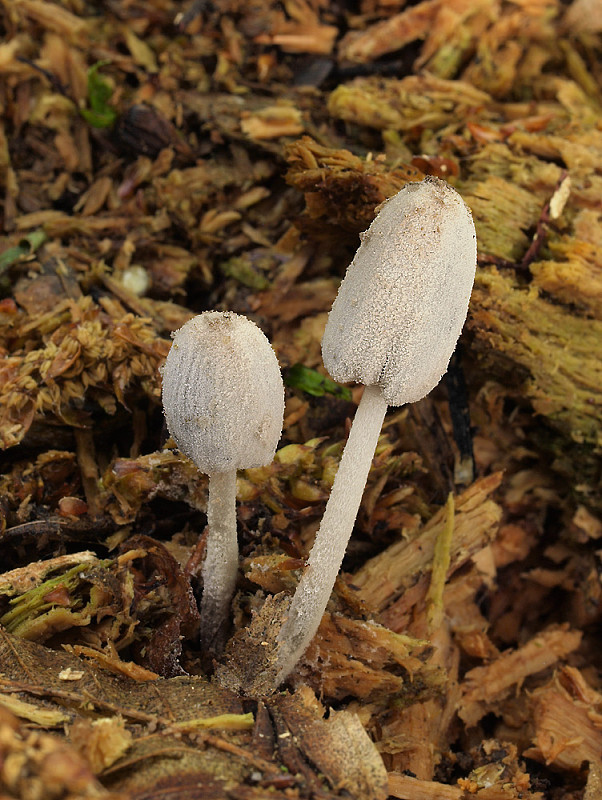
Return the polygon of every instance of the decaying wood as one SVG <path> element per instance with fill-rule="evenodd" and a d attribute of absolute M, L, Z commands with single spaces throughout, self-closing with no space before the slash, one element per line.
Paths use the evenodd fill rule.
<path fill-rule="evenodd" d="M 582 637 L 578 631 L 560 630 L 545 631 L 514 652 L 502 653 L 491 665 L 475 668 L 466 673 L 462 687 L 462 696 L 458 713 L 467 725 L 473 725 L 511 690 L 515 686 L 520 686 L 528 676 L 549 668 L 578 647 Z"/>
<path fill-rule="evenodd" d="M 401 800 L 462 800 L 463 792 L 459 787 L 444 784 L 432 781 L 423 781 L 413 777 L 393 772 L 389 773 L 389 794 Z"/>
<path fill-rule="evenodd" d="M 579 770 L 584 763 L 595 765 L 599 773 L 602 762 L 601 754 L 602 740 L 602 697 L 588 686 L 582 674 L 573 667 L 565 667 L 557 674 L 552 682 L 535 690 L 529 701 L 533 704 L 534 746 L 527 751 L 526 756 L 569 770 Z"/>
<path fill-rule="evenodd" d="M 423 528 L 407 540 L 402 539 L 381 554 L 365 564 L 353 577 L 353 584 L 359 588 L 361 598 L 371 610 L 384 612 L 388 622 L 395 631 L 394 616 L 402 614 L 408 603 L 414 604 L 424 597 L 428 586 L 428 572 L 432 564 L 437 538 L 444 526 L 445 514 L 443 508 Z M 496 533 L 501 514 L 500 507 L 488 497 L 500 484 L 502 475 L 494 474 L 477 482 L 456 499 L 453 535 L 451 546 L 449 574 L 451 574 L 492 541 Z M 394 603 L 399 597 L 399 604 Z"/>
<path fill-rule="evenodd" d="M 482 272 L 475 293 L 480 305 L 470 321 L 478 340 L 487 350 L 491 342 L 496 341 L 500 362 L 508 363 L 508 356 L 521 371 L 517 375 L 524 393 L 531 398 L 535 410 L 546 416 L 578 443 L 587 442 L 597 445 L 602 441 L 600 429 L 600 409 L 602 393 L 602 374 L 598 349 L 602 340 L 602 327 L 600 321 L 574 316 L 558 306 L 552 306 L 533 293 L 521 290 L 495 269 Z M 519 321 L 523 324 L 522 338 L 513 340 L 506 335 Z M 565 345 L 568 340 L 572 343 L 569 351 Z"/>
<path fill-rule="evenodd" d="M 602 795 L 600 665 L 602 496 L 601 435 L 602 213 L 602 18 L 596 1 L 366 0 L 350 4 L 313 0 L 185 0 L 0 0 L 0 445 L 3 451 L 0 478 L 0 793 L 13 799 L 172 796 L 220 800 L 317 800 L 397 797 L 409 800 L 597 800 Z M 480 258 L 466 330 L 454 359 L 456 374 L 418 405 L 388 413 L 343 568 L 316 637 L 281 693 L 273 693 L 273 648 L 322 514 L 360 393 L 324 382 L 320 342 L 337 286 L 380 202 L 428 174 L 450 181 L 472 208 Z M 251 316 L 271 338 L 287 384 L 283 439 L 272 465 L 238 474 L 240 570 L 229 647 L 221 665 L 208 665 L 198 647 L 199 562 L 206 525 L 207 479 L 175 451 L 162 424 L 159 371 L 173 331 L 198 312 L 216 307 Z"/>
<path fill-rule="evenodd" d="M 111 675 L 70 654 L 58 652 L 47 658 L 44 648 L 1 634 L 0 649 L 4 671 L 1 682 L 3 705 L 13 713 L 1 709 L 4 756 L 0 771 L 3 787 L 19 792 L 39 780 L 56 780 L 60 786 L 79 780 L 92 796 L 125 797 L 150 791 L 153 785 L 187 793 L 190 798 L 218 797 L 246 779 L 267 791 L 271 785 L 274 797 L 287 797 L 277 790 L 295 787 L 298 797 L 316 796 L 327 800 L 344 794 L 358 799 L 386 800 L 387 773 L 356 715 L 348 711 L 335 712 L 325 721 L 324 711 L 310 689 L 272 701 L 268 709 L 278 734 L 267 757 L 260 757 L 252 750 L 254 715 L 244 713 L 237 697 L 199 677 L 140 682 L 123 676 Z M 70 743 L 34 732 L 24 736 L 14 714 L 42 726 L 49 724 L 46 718 L 53 714 L 52 727 L 69 722 Z M 114 793 L 106 792 L 93 776 L 99 774 Z M 278 784 L 283 770 L 291 772 L 290 779 Z M 305 761 L 303 775 L 292 767 Z M 48 762 L 58 757 L 58 769 Z"/>

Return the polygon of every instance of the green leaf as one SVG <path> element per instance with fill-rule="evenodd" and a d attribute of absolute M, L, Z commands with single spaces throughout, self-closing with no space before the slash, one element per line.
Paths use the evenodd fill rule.
<path fill-rule="evenodd" d="M 16 245 L 4 251 L 0 256 L 0 273 L 2 273 L 14 264 L 21 260 L 31 257 L 35 252 L 47 239 L 46 233 L 42 230 L 37 230 L 31 232 L 26 236 Z"/>
<path fill-rule="evenodd" d="M 112 95 L 113 91 L 111 84 L 107 81 L 103 79 L 98 70 L 109 62 L 105 60 L 101 60 L 90 67 L 87 74 L 87 97 L 89 108 L 79 110 L 82 116 L 91 126 L 98 128 L 105 128 L 111 126 L 117 117 L 117 113 L 114 108 L 109 105 L 109 101 Z"/>
<path fill-rule="evenodd" d="M 351 390 L 333 381 L 329 378 L 320 374 L 315 370 L 298 363 L 291 367 L 286 373 L 284 377 L 284 382 L 287 386 L 299 389 L 313 396 L 320 397 L 326 394 L 331 394 L 345 400 L 350 401 L 352 398 Z"/>
<path fill-rule="evenodd" d="M 88 109 L 80 109 L 80 114 L 92 127 L 99 128 L 106 128 L 111 126 L 115 120 L 116 114 L 113 109 L 105 114 L 101 114 Z"/>

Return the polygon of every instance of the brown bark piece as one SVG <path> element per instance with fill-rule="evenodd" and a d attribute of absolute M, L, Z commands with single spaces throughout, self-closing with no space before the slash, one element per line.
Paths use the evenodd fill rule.
<path fill-rule="evenodd" d="M 443 683 L 440 691 L 424 699 L 418 693 L 416 702 L 406 706 L 389 708 L 380 721 L 382 734 L 379 746 L 388 769 L 401 772 L 410 770 L 419 780 L 433 780 L 435 768 L 443 752 L 450 747 L 449 730 L 457 709 L 459 698 L 458 676 L 459 664 L 459 650 L 450 636 L 447 625 L 443 624 L 436 630 L 429 631 L 425 612 L 416 617 L 412 631 L 425 636 L 428 632 L 433 648 L 427 663 L 431 670 L 438 670 Z"/>
<path fill-rule="evenodd" d="M 395 772 L 390 772 L 388 776 L 389 784 L 389 794 L 401 800 L 461 800 L 464 796 L 463 791 L 459 787 L 448 785 L 433 781 L 426 781 Z"/>
<path fill-rule="evenodd" d="M 123 788 L 126 800 L 336 800 L 384 797 L 382 761 L 391 772 L 388 792 L 406 800 L 598 800 L 602 797 L 600 673 L 601 568 L 602 246 L 602 32 L 600 0 L 252 0 L 106 0 L 0 0 L 0 308 L 0 554 L 5 574 L 0 588 L 0 793 L 14 800 L 82 800 Z M 195 632 L 199 588 L 193 558 L 185 575 L 167 552 L 201 556 L 207 480 L 178 454 L 162 429 L 160 368 L 170 344 L 167 334 L 204 309 L 227 309 L 252 317 L 272 340 L 286 379 L 296 364 L 323 374 L 320 345 L 327 314 L 342 276 L 379 203 L 428 173 L 448 181 L 464 196 L 476 220 L 479 260 L 469 319 L 458 353 L 468 396 L 447 380 L 422 403 L 388 413 L 340 578 L 316 636 L 287 684 L 265 699 L 231 694 L 204 677 L 158 678 L 184 668 L 195 673 L 204 667 Z M 239 474 L 237 511 L 241 562 L 233 619 L 234 638 L 215 679 L 230 671 L 236 692 L 273 692 L 274 652 L 287 603 L 317 528 L 356 405 L 331 387 L 317 397 L 294 379 L 288 383 L 283 445 L 272 465 Z M 454 488 L 458 493 L 451 543 L 442 536 L 441 502 Z M 114 548 L 140 533 L 133 550 L 114 558 Z M 338 707 L 330 717 L 313 692 Z M 454 460 L 461 453 L 467 471 L 454 475 Z"/>
<path fill-rule="evenodd" d="M 341 41 L 341 56 L 345 59 L 358 62 L 368 62 L 385 54 L 399 49 L 413 40 L 425 38 L 441 5 L 440 0 L 427 0 L 386 20 L 377 23 L 361 33 L 351 32 Z"/>
<path fill-rule="evenodd" d="M 366 702 L 395 698 L 399 701 L 427 697 L 441 690 L 445 675 L 429 660 L 431 649 L 426 641 L 394 633 L 387 628 L 370 621 L 354 620 L 339 614 L 326 613 L 314 638 L 292 677 L 294 685 L 306 683 L 319 694 L 334 699 L 353 697 Z"/>
<path fill-rule="evenodd" d="M 466 673 L 461 687 L 462 693 L 458 713 L 467 726 L 473 726 L 491 709 L 508 695 L 514 686 L 520 686 L 527 677 L 550 667 L 578 648 L 583 635 L 578 631 L 572 631 L 566 628 L 550 629 L 537 635 L 525 645 L 513 651 L 506 652 L 488 666 L 477 667 Z"/>
<path fill-rule="evenodd" d="M 283 696 L 274 702 L 274 707 L 281 715 L 287 726 L 289 735 L 293 737 L 296 745 L 315 770 L 327 776 L 335 792 L 341 792 L 359 800 L 384 800 L 387 796 L 387 774 L 382 761 L 368 735 L 355 714 L 345 711 L 331 713 L 327 720 L 316 719 L 316 699 L 306 690 L 302 690 L 292 697 Z M 278 736 L 279 741 L 288 738 L 286 730 Z"/>
<path fill-rule="evenodd" d="M 474 569 L 467 575 L 463 575 L 453 579 L 446 585 L 444 593 L 445 612 L 455 639 L 458 644 L 467 655 L 482 659 L 492 659 L 498 656 L 499 652 L 486 633 L 490 624 L 481 612 L 474 598 L 483 583 L 482 576 Z"/>
<path fill-rule="evenodd" d="M 587 685 L 581 673 L 574 668 L 566 667 L 555 676 L 552 682 L 534 691 L 530 701 L 532 706 L 535 731 L 533 738 L 534 746 L 525 751 L 525 755 L 564 770 L 580 770 L 585 763 L 599 772 L 602 765 L 602 696 Z"/>
<path fill-rule="evenodd" d="M 383 611 L 387 606 L 387 623 L 394 629 L 399 629 L 392 621 L 395 610 L 389 606 L 405 591 L 416 588 L 417 594 L 411 598 L 414 604 L 426 594 L 427 585 L 425 580 L 432 563 L 436 539 L 444 526 L 445 512 L 442 508 L 412 539 L 399 541 L 365 564 L 353 577 L 353 584 L 359 588 L 361 597 L 368 607 L 376 611 Z M 499 486 L 502 476 L 497 473 L 477 481 L 456 499 L 456 508 L 449 574 L 451 574 L 491 542 L 496 534 L 501 515 L 500 507 L 490 499 L 491 493 Z"/>

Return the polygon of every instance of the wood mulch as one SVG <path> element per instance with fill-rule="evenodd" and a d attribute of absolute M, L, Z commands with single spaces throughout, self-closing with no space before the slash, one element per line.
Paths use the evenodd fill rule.
<path fill-rule="evenodd" d="M 597 0 L 340 0 L 0 0 L 0 626 L 0 795 L 4 798 L 125 798 L 435 800 L 596 800 L 602 797 L 602 493 L 602 4 Z M 380 202 L 427 173 L 451 181 L 474 211 L 480 260 L 467 324 L 445 381 L 423 401 L 388 413 L 341 575 L 317 635 L 285 687 L 274 694 L 260 668 L 257 644 L 277 635 L 279 607 L 273 595 L 293 590 L 318 526 L 361 390 L 330 383 L 321 362 L 320 337 L 340 279 Z M 204 309 L 231 309 L 258 322 L 276 350 L 287 388 L 283 437 L 273 465 L 238 474 L 241 563 L 227 659 L 214 670 L 198 648 L 199 566 L 203 558 L 207 479 L 177 453 L 162 421 L 160 371 L 173 330 Z"/>

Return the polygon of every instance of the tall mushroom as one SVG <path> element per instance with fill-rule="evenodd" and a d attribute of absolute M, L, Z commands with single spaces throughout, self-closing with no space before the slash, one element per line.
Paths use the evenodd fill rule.
<path fill-rule="evenodd" d="M 383 204 L 369 229 L 361 237 L 361 243 L 342 283 L 328 319 L 322 343 L 323 361 L 333 379 L 342 382 L 356 381 L 366 386 L 356 413 L 318 533 L 307 564 L 278 637 L 277 683 L 285 679 L 305 650 L 317 630 L 328 601 L 350 537 L 388 404 L 397 406 L 421 399 L 437 385 L 448 365 L 465 320 L 476 267 L 476 235 L 470 211 L 457 192 L 440 179 L 427 177 L 423 182 L 408 184 L 395 196 Z"/>
<path fill-rule="evenodd" d="M 179 449 L 195 463 L 199 470 L 209 475 L 207 547 L 202 571 L 203 591 L 201 606 L 201 641 L 208 652 L 218 652 L 222 645 L 238 568 L 238 551 L 236 521 L 236 470 L 271 464 L 281 434 L 284 408 L 284 389 L 278 362 L 269 342 L 260 329 L 246 317 L 230 312 L 206 312 L 188 321 L 176 334 L 163 369 L 163 405 L 168 428 Z"/>

